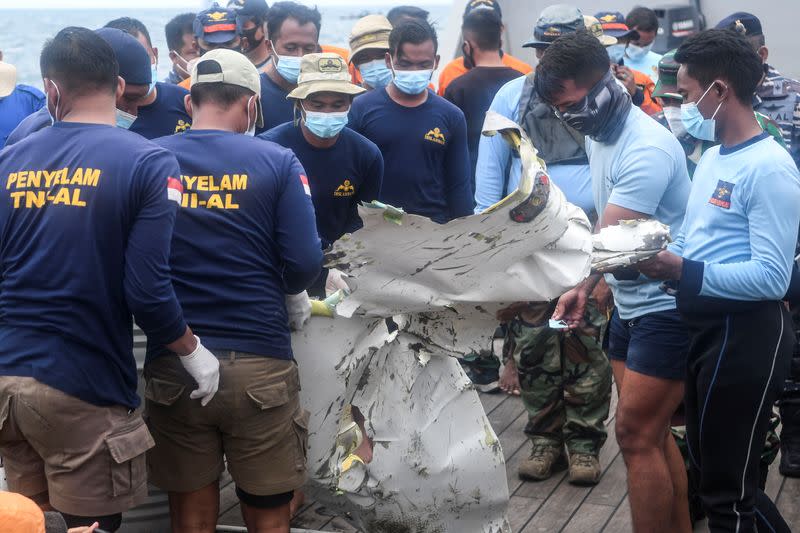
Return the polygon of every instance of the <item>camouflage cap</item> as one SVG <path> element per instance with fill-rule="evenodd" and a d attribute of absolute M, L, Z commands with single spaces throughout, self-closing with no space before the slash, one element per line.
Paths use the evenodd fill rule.
<path fill-rule="evenodd" d="M 535 25 L 533 33 L 533 38 L 523 44 L 523 47 L 544 48 L 548 46 L 559 37 L 566 34 L 573 33 L 584 27 L 584 22 L 582 13 L 578 8 L 564 4 L 558 4 L 549 6 L 542 11 Z"/>
<path fill-rule="evenodd" d="M 671 50 L 663 55 L 658 64 L 658 79 L 653 93 L 653 97 L 670 98 L 683 99 L 678 93 L 677 80 L 677 75 L 680 64 L 673 59 L 677 50 Z"/>
<path fill-rule="evenodd" d="M 588 15 L 584 15 L 584 23 L 587 30 L 598 39 L 603 46 L 609 46 L 617 44 L 617 39 L 609 35 L 605 35 L 602 25 L 596 17 Z"/>
<path fill-rule="evenodd" d="M 374 14 L 375 15 L 368 15 L 358 20 L 353 27 L 349 36 L 350 54 L 350 62 L 361 51 L 372 49 L 389 51 L 389 36 L 392 30 L 392 25 L 385 16 Z"/>
<path fill-rule="evenodd" d="M 362 93 L 366 90 L 352 83 L 347 63 L 340 55 L 333 53 L 315 53 L 303 56 L 301 64 L 297 87 L 287 95 L 287 98 L 302 100 L 306 98 L 311 94 L 321 92 L 330 92 L 354 95 Z"/>

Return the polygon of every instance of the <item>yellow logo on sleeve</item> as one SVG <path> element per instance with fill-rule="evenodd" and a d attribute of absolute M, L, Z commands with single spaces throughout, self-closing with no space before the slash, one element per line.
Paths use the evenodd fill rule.
<path fill-rule="evenodd" d="M 338 186 L 334 193 L 334 197 L 349 197 L 354 195 L 355 191 L 355 187 L 352 185 L 351 181 L 346 179 L 342 184 Z"/>
<path fill-rule="evenodd" d="M 425 135 L 424 139 L 438 144 L 445 145 L 446 141 L 445 136 L 441 131 L 440 128 L 437 127 L 428 131 Z"/>

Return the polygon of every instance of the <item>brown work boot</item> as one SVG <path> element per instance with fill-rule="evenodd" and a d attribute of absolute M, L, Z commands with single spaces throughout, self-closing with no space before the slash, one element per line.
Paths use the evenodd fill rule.
<path fill-rule="evenodd" d="M 601 470 L 599 461 L 597 455 L 581 453 L 569 453 L 569 482 L 576 485 L 596 485 L 601 477 Z"/>
<path fill-rule="evenodd" d="M 539 481 L 548 479 L 555 472 L 563 470 L 568 467 L 562 444 L 557 446 L 550 443 L 542 443 L 538 442 L 533 444 L 532 450 L 529 458 L 523 461 L 518 468 L 518 475 L 520 479 L 526 480 Z"/>

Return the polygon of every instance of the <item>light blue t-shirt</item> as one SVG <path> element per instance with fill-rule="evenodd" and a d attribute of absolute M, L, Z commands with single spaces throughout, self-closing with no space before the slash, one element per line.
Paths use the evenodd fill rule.
<path fill-rule="evenodd" d="M 800 174 L 789 153 L 765 132 L 745 143 L 728 149 L 718 146 L 709 149 L 702 157 L 695 172 L 683 227 L 675 242 L 670 245 L 670 250 L 687 259 L 704 263 L 699 295 L 747 301 L 778 300 L 785 296 L 790 280 L 800 217 Z"/>
<path fill-rule="evenodd" d="M 691 185 L 687 170 L 685 153 L 674 135 L 639 109 L 633 105 L 625 122 L 621 136 L 612 144 L 600 143 L 587 138 L 586 144 L 591 171 L 595 206 L 600 219 L 608 203 L 646 214 L 669 226 L 672 236 L 677 235 L 681 226 Z M 640 275 L 637 281 L 618 281 L 611 275 L 606 275 L 606 280 L 612 290 L 620 317 L 627 320 L 650 313 L 676 308 L 675 299 L 660 290 L 660 281 L 653 281 Z"/>
<path fill-rule="evenodd" d="M 514 154 L 506 141 L 499 134 L 491 137 L 481 136 L 476 171 L 475 213 L 480 213 L 504 197 L 504 186 L 507 178 L 506 193 L 513 191 L 518 187 L 521 173 L 521 165 L 520 158 Z M 551 179 L 564 193 L 568 201 L 588 212 L 595 208 L 591 190 L 591 176 L 588 165 L 548 165 L 548 173 Z M 526 77 L 523 76 L 506 83 L 496 94 L 489 109 L 515 122 L 519 121 L 519 104 Z"/>
<path fill-rule="evenodd" d="M 658 82 L 658 64 L 663 55 L 650 51 L 645 56 L 640 59 L 635 60 L 625 55 L 624 62 L 625 66 L 643 73 L 650 77 L 654 82 Z"/>

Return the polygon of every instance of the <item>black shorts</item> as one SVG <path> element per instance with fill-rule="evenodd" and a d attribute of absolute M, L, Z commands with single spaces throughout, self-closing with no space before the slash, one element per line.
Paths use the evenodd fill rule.
<path fill-rule="evenodd" d="M 621 320 L 616 309 L 609 324 L 609 338 L 608 355 L 610 359 L 624 361 L 628 369 L 641 374 L 664 379 L 677 380 L 685 380 L 689 342 L 688 330 L 676 309 L 646 314 L 629 320 Z"/>

